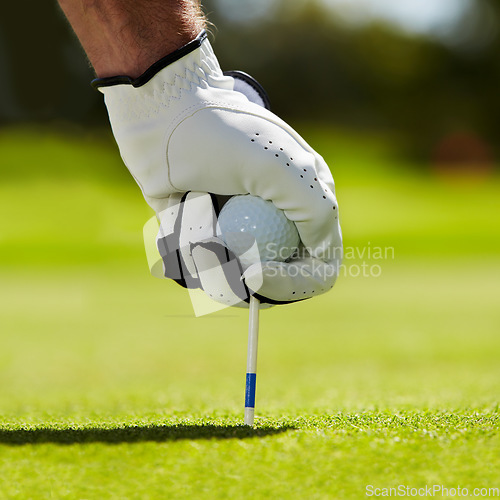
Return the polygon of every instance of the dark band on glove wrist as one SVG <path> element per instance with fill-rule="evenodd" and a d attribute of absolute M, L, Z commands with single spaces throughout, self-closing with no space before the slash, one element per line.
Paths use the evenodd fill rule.
<path fill-rule="evenodd" d="M 207 38 L 207 34 L 204 29 L 196 38 L 182 47 L 160 59 L 152 65 L 143 73 L 138 78 L 133 78 L 123 75 L 111 77 L 99 78 L 95 79 L 91 82 L 91 86 L 96 90 L 102 87 L 105 87 L 124 84 L 131 85 L 136 88 L 145 84 L 155 76 L 160 71 L 169 65 L 175 62 L 200 47 L 205 39 Z"/>

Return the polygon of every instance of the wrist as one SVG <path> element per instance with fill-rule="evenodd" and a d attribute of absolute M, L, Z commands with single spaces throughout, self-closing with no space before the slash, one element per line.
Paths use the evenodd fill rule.
<path fill-rule="evenodd" d="M 132 78 L 136 78 L 147 70 L 153 63 L 183 46 L 195 38 L 205 25 L 197 0 L 151 0 L 144 2 L 135 2 L 131 0 L 83 0 L 76 2 L 69 0 L 59 0 L 60 5 L 74 29 L 96 73 L 99 78 L 121 75 L 126 75 Z"/>
<path fill-rule="evenodd" d="M 150 32 L 144 35 L 144 30 L 137 26 L 130 30 L 125 29 L 117 30 L 118 36 L 108 45 L 109 50 L 96 56 L 93 64 L 97 77 L 104 78 L 119 75 L 125 75 L 133 79 L 137 78 L 147 71 L 156 62 L 180 49 L 196 38 L 200 31 L 194 27 L 178 32 L 174 30 L 165 29 L 165 33 L 161 32 Z"/>
<path fill-rule="evenodd" d="M 113 76 L 96 78 L 90 84 L 96 89 L 117 85 L 130 85 L 134 87 L 139 87 L 145 84 L 155 76 L 159 72 L 166 67 L 172 64 L 186 56 L 200 47 L 207 38 L 206 30 L 202 30 L 193 40 L 156 61 L 137 77 L 131 77 L 125 74 L 117 74 Z"/>

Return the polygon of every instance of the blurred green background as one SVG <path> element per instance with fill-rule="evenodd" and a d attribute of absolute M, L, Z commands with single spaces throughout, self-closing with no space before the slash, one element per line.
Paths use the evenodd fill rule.
<path fill-rule="evenodd" d="M 433 158 L 450 135 L 469 134 L 470 144 L 463 145 L 458 157 L 486 161 L 499 155 L 500 107 L 498 94 L 500 37 L 500 4 L 495 0 L 406 0 L 399 2 L 387 0 L 257 0 L 250 2 L 238 0 L 205 0 L 203 6 L 212 24 L 212 39 L 223 69 L 242 69 L 254 75 L 268 89 L 276 113 L 295 123 L 308 120 L 362 130 L 384 130 L 398 134 L 397 143 L 407 156 L 426 162 Z M 0 19 L 0 64 L 3 76 L 0 86 L 0 124 L 32 122 L 47 123 L 59 121 L 106 127 L 106 117 L 99 95 L 88 86 L 92 73 L 78 44 L 53 0 L 49 3 L 29 2 L 30 16 L 23 15 L 27 5 L 13 2 L 7 4 Z M 445 160 L 457 162 L 456 156 L 446 152 Z"/>
<path fill-rule="evenodd" d="M 430 480 L 488 487 L 498 478 L 498 396 L 500 389 L 500 182 L 498 174 L 500 118 L 499 3 L 495 0 L 386 1 L 382 0 L 211 1 L 203 4 L 213 24 L 211 37 L 224 69 L 238 68 L 253 74 L 266 86 L 276 111 L 292 123 L 329 163 L 336 181 L 345 246 L 352 250 L 334 291 L 317 299 L 262 312 L 257 412 L 260 425 L 291 425 L 297 431 L 250 440 L 200 441 L 196 426 L 182 443 L 161 433 L 132 444 L 115 433 L 113 449 L 98 441 L 78 448 L 70 429 L 168 426 L 207 422 L 228 427 L 241 422 L 246 345 L 246 312 L 229 310 L 194 319 L 188 297 L 179 286 L 149 276 L 142 239 L 142 226 L 152 214 L 122 163 L 109 129 L 101 97 L 90 88 L 91 69 L 55 3 L 31 2 L 31 16 L 23 16 L 24 4 L 9 3 L 0 19 L 0 216 L 0 462 L 3 474 L 0 498 L 109 498 L 158 498 L 166 492 L 180 498 L 237 498 L 250 487 L 258 498 L 362 498 L 362 483 L 406 481 L 416 486 Z M 20 429 L 64 429 L 70 433 L 56 439 L 37 434 L 28 440 L 15 433 Z M 368 249 L 389 248 L 389 258 L 377 259 Z M 223 479 L 206 464 L 229 471 Z M 365 263 L 368 276 L 357 274 Z M 74 446 L 57 447 L 58 439 Z"/>

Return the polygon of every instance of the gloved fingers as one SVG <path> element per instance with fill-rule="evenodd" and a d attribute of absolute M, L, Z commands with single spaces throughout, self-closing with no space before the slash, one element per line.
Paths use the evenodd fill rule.
<path fill-rule="evenodd" d="M 213 238 L 191 245 L 192 258 L 200 281 L 201 288 L 209 297 L 218 302 L 229 306 L 233 306 L 241 302 L 248 301 L 250 296 L 249 291 L 242 279 L 242 270 L 238 260 L 227 248 L 222 241 L 217 238 Z"/>
<path fill-rule="evenodd" d="M 206 240 L 215 236 L 217 217 L 214 207 L 214 200 L 212 196 L 206 193 L 200 193 L 190 192 L 184 197 L 182 216 L 179 220 L 179 242 L 181 255 L 190 274 L 197 275 L 197 270 L 193 260 L 191 250 L 193 244 Z"/>
<path fill-rule="evenodd" d="M 330 290 L 334 285 L 339 273 L 340 261 L 332 261 L 328 263 L 312 257 L 308 257 L 287 262 L 266 262 L 256 267 L 252 266 L 247 269 L 243 275 L 246 284 L 253 294 L 256 289 L 256 297 L 265 297 L 269 303 L 287 303 L 310 298 L 324 293 Z"/>
<path fill-rule="evenodd" d="M 315 258 L 308 256 L 305 248 L 301 248 L 300 252 L 303 257 L 294 259 L 289 262 L 270 262 L 253 264 L 243 273 L 243 268 L 236 256 L 230 252 L 222 240 L 215 236 L 217 200 L 208 193 L 189 193 L 183 195 L 173 196 L 168 208 L 158 215 L 161 223 L 157 242 L 164 265 L 165 276 L 174 280 L 186 288 L 201 288 L 209 297 L 218 302 L 230 306 L 245 306 L 251 295 L 255 294 L 263 304 L 287 303 L 305 299 L 328 291 L 333 285 L 338 274 L 341 254 L 327 263 Z"/>
<path fill-rule="evenodd" d="M 234 306 L 249 301 L 250 293 L 242 277 L 243 270 L 239 261 L 228 249 L 222 240 L 216 237 L 216 227 L 218 204 L 225 201 L 223 197 L 217 197 L 207 193 L 189 192 L 172 196 L 166 209 L 159 213 L 160 227 L 157 239 L 157 246 L 162 257 L 165 277 L 172 279 L 183 286 L 190 289 L 201 288 L 211 299 L 229 306 Z M 254 277 L 253 283 L 256 290 L 259 286 L 259 279 Z"/>
<path fill-rule="evenodd" d="M 183 286 L 190 288 L 198 288 L 200 284 L 195 265 L 191 253 L 191 244 L 212 238 L 215 234 L 217 217 L 214 205 L 218 202 L 210 194 L 189 192 L 181 195 L 171 195 L 167 208 L 158 214 L 160 225 L 157 241 L 157 246 L 163 261 L 165 277 L 173 279 Z"/>
<path fill-rule="evenodd" d="M 269 302 L 266 298 L 258 294 L 259 289 L 262 284 L 262 278 L 259 278 L 259 272 L 260 264 L 255 264 L 253 271 L 253 281 L 254 291 L 250 290 L 242 277 L 242 268 L 239 262 L 219 238 L 211 238 L 213 239 L 193 245 L 192 254 L 203 291 L 213 300 L 222 304 L 233 307 L 248 308 L 250 295 L 255 295 L 261 299 L 261 309 L 266 309 L 275 306 L 275 301 Z"/>
<path fill-rule="evenodd" d="M 254 295 L 260 299 L 262 309 L 267 309 L 280 302 L 269 300 L 259 293 L 263 282 L 261 269 L 261 264 L 257 263 L 252 266 L 252 290 L 250 290 L 242 276 L 243 272 L 240 262 L 227 248 L 221 239 L 213 238 L 192 246 L 192 254 L 203 291 L 213 300 L 228 306 L 248 308 L 250 296 Z"/>

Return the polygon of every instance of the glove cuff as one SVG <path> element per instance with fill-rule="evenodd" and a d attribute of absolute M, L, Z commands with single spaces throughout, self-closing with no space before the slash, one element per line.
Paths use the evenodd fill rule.
<path fill-rule="evenodd" d="M 91 85 L 94 89 L 98 90 L 103 87 L 125 84 L 131 85 L 136 88 L 140 87 L 149 81 L 160 71 L 200 47 L 207 37 L 207 33 L 204 29 L 196 38 L 182 47 L 167 55 L 156 62 L 137 78 L 132 78 L 125 75 L 120 75 L 111 77 L 99 78 L 92 80 Z"/>

